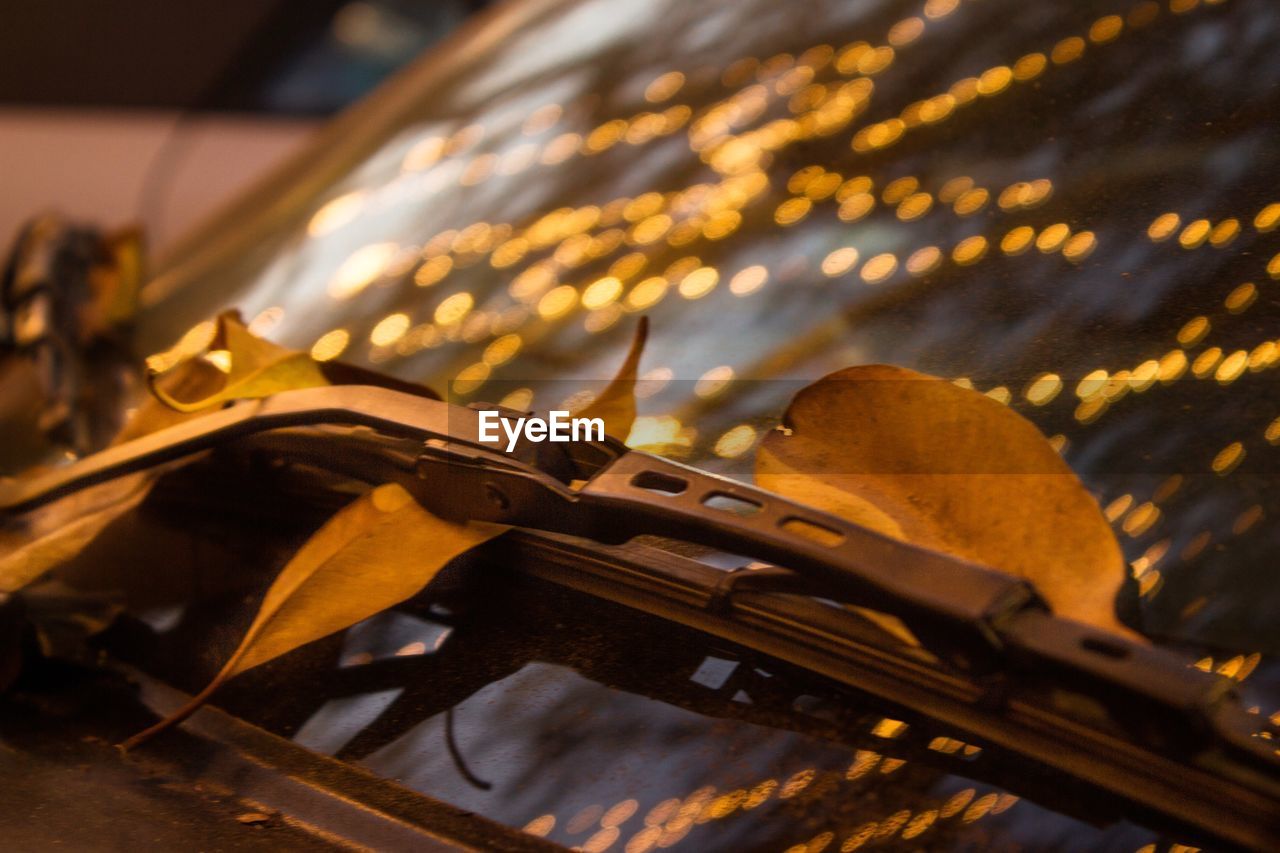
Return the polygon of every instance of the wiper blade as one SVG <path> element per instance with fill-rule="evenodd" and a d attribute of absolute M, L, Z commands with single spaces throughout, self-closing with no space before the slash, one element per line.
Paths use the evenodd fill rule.
<path fill-rule="evenodd" d="M 1009 685 L 1047 685 L 1089 697 L 1112 723 L 1118 721 L 1146 750 L 1195 756 L 1202 769 L 1244 786 L 1280 815 L 1280 756 L 1262 718 L 1245 710 L 1230 679 L 1196 670 L 1183 657 L 1053 615 L 1028 581 L 888 537 L 757 488 L 627 448 L 612 440 L 517 445 L 511 454 L 480 440 L 479 408 L 458 406 L 375 387 L 341 386 L 285 392 L 263 400 L 243 403 L 98 453 L 36 480 L 0 483 L 0 513 L 17 514 L 97 483 L 250 437 L 275 452 L 365 480 L 399 482 L 427 509 L 444 517 L 479 520 L 618 544 L 643 534 L 685 540 L 773 564 L 778 569 L 722 573 L 706 605 L 717 611 L 731 610 L 740 591 L 779 589 L 889 612 L 902 619 L 929 652 L 978 689 L 971 700 L 999 713 L 1007 712 Z M 1274 818 L 1266 833 L 1280 839 L 1280 818 Z"/>

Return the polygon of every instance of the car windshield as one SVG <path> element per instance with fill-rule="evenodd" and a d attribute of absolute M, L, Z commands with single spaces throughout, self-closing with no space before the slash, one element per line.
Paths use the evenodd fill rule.
<path fill-rule="evenodd" d="M 692 3 L 669 0 L 532 1 L 501 7 L 338 121 L 313 150 L 179 247 L 147 290 L 143 334 L 158 350 L 227 304 L 239 306 L 257 329 L 323 359 L 341 358 L 449 390 L 455 398 L 554 409 L 573 385 L 607 377 L 624 355 L 638 314 L 652 320 L 637 424 L 628 443 L 746 477 L 752 449 L 801 385 L 850 364 L 893 363 L 970 384 L 1034 421 L 1099 499 L 1132 568 L 1136 618 L 1148 635 L 1195 650 L 1200 666 L 1274 689 L 1278 674 L 1262 658 L 1280 649 L 1280 585 L 1273 580 L 1278 541 L 1280 431 L 1279 164 L 1270 141 L 1280 105 L 1280 8 L 1267 0 L 1152 0 L 1029 4 L 1006 0 L 897 0 Z M 566 796 L 553 821 L 561 834 L 579 808 L 611 809 L 613 801 Z M 704 785 L 687 773 L 667 794 L 690 797 Z M 555 839 L 585 844 L 587 829 Z M 717 788 L 750 791 L 744 777 Z M 856 827 L 833 815 L 831 832 Z M 667 797 L 636 804 L 641 816 Z M 516 824 L 536 816 L 501 813 Z"/>

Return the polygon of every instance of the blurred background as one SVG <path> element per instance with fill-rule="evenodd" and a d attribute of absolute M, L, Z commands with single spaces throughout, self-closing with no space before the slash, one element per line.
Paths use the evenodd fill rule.
<path fill-rule="evenodd" d="M 7 4 L 0 14 L 0 231 L 6 244 L 23 220 L 48 208 L 109 226 L 141 221 L 156 250 L 297 148 L 325 118 L 365 94 L 390 74 L 458 26 L 489 0 L 229 0 L 217 3 L 173 3 L 162 0 L 50 0 Z"/>

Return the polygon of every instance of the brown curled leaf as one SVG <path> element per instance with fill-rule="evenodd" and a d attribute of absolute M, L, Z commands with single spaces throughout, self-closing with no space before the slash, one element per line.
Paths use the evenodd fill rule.
<path fill-rule="evenodd" d="M 938 378 L 894 366 L 868 365 L 838 371 L 805 388 L 794 398 L 784 417 L 784 427 L 764 439 L 756 459 L 756 479 L 763 487 L 896 538 L 968 559 L 1031 580 L 1058 614 L 1116 632 L 1130 634 L 1115 618 L 1114 601 L 1127 569 L 1115 535 L 1092 496 L 1033 423 L 985 395 Z"/>
<path fill-rule="evenodd" d="M 91 495 L 69 497 L 37 512 L 21 533 L 25 541 L 0 556 L 0 593 L 13 593 L 37 580 L 51 569 L 68 562 L 87 547 L 111 523 L 139 505 L 148 494 L 153 478 L 146 474 L 134 474 L 120 480 L 98 486 Z M 0 537 L 0 551 L 6 545 L 11 536 Z"/>
<path fill-rule="evenodd" d="M 189 717 L 224 683 L 236 675 L 359 622 L 415 595 L 451 560 L 503 532 L 504 526 L 473 522 L 462 524 L 441 519 L 422 509 L 402 487 L 393 483 L 374 488 L 338 512 L 293 556 L 270 587 L 243 641 L 209 685 L 175 714 L 124 742 L 126 750 Z"/>
<path fill-rule="evenodd" d="M 114 440 L 116 444 L 146 435 L 217 408 L 229 400 L 256 398 L 283 391 L 329 385 L 371 385 L 436 400 L 441 397 L 427 387 L 337 361 L 317 362 L 306 353 L 285 348 L 255 336 L 243 323 L 237 311 L 227 311 L 218 317 L 208 343 L 183 341 L 169 351 L 148 359 L 148 383 L 153 395 L 142 403 Z M 209 357 L 213 352 L 227 369 L 226 373 L 212 362 Z"/>
<path fill-rule="evenodd" d="M 642 315 L 638 322 L 628 354 L 612 381 L 589 405 L 575 413 L 575 417 L 603 419 L 605 434 L 625 440 L 635 421 L 637 412 L 636 397 L 636 385 L 640 361 L 648 337 L 648 318 Z"/>
<path fill-rule="evenodd" d="M 153 394 L 169 407 L 179 412 L 192 413 L 238 399 L 262 398 L 281 391 L 329 385 L 317 362 L 307 353 L 291 350 L 270 342 L 251 333 L 236 311 L 228 311 L 217 317 L 215 334 L 209 348 L 209 354 L 220 353 L 226 376 L 220 388 L 206 395 L 182 400 L 156 381 L 163 372 L 161 361 L 149 361 L 147 377 Z"/>

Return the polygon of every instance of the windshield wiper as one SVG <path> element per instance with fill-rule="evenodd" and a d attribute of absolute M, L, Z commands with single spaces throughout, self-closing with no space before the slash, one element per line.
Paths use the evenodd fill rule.
<path fill-rule="evenodd" d="M 372 387 L 346 386 L 292 391 L 225 409 L 96 454 L 38 479 L 0 483 L 0 512 L 19 514 L 88 486 L 237 441 L 362 480 L 401 483 L 426 509 L 445 517 L 496 522 L 556 536 L 516 535 L 513 541 L 551 553 L 578 553 L 584 569 L 609 579 L 591 591 L 712 631 L 802 664 L 961 727 L 1136 800 L 1241 844 L 1280 847 L 1280 756 L 1265 719 L 1245 709 L 1230 679 L 1197 670 L 1182 656 L 1055 616 L 1027 581 L 935 551 L 897 541 L 751 486 L 629 449 L 612 440 L 517 445 L 510 454 L 479 440 L 479 410 Z M 581 548 L 565 535 L 616 545 L 642 535 L 689 541 L 771 564 L 769 568 L 728 572 L 705 566 L 691 591 L 649 570 L 642 597 L 628 601 L 627 584 L 642 578 L 616 548 Z M 922 660 L 919 649 L 886 650 L 831 641 L 830 606 L 811 612 L 812 624 L 792 619 L 780 634 L 777 604 L 796 597 L 762 594 L 801 593 L 813 608 L 822 600 L 882 610 L 901 618 L 936 661 Z M 1230 795 L 1231 819 L 1221 809 L 1193 807 L 1187 797 L 1205 798 L 1206 783 Z M 1168 773 L 1186 775 L 1183 801 L 1170 804 Z"/>

